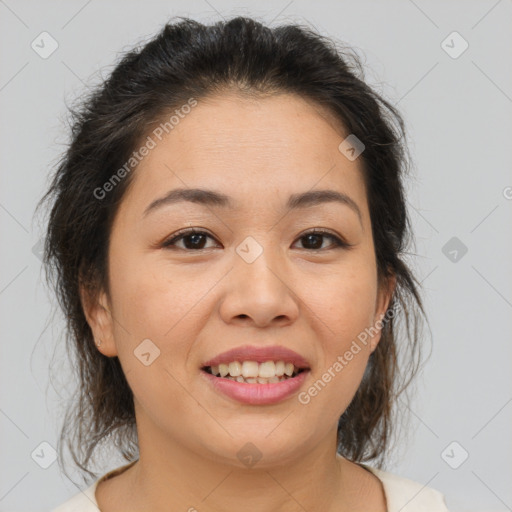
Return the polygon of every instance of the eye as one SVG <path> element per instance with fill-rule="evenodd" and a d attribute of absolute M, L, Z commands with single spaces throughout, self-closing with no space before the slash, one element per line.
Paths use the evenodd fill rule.
<path fill-rule="evenodd" d="M 166 248 L 177 247 L 184 250 L 201 250 L 211 248 L 205 246 L 208 238 L 214 239 L 211 235 L 204 231 L 199 231 L 193 227 L 179 232 L 171 238 L 162 243 L 162 248 Z M 347 243 L 335 234 L 321 230 L 312 230 L 302 235 L 298 240 L 303 242 L 303 249 L 315 251 L 327 250 L 337 248 L 348 248 L 352 246 Z M 322 247 L 325 238 L 331 239 L 331 247 Z M 184 246 L 180 247 L 176 243 L 183 241 Z"/>
<path fill-rule="evenodd" d="M 199 250 L 206 249 L 205 244 L 206 239 L 209 238 L 213 239 L 213 237 L 207 233 L 203 231 L 198 231 L 192 228 L 180 231 L 177 235 L 163 242 L 162 247 L 167 248 L 177 246 L 176 243 L 183 240 L 184 246 L 186 247 L 177 247 L 185 250 Z"/>
<path fill-rule="evenodd" d="M 307 247 L 302 247 L 308 249 L 315 250 L 313 251 L 327 250 L 335 248 L 347 248 L 351 245 L 347 243 L 338 236 L 326 231 L 318 230 L 313 230 L 302 235 L 298 240 L 304 241 L 303 244 Z M 333 242 L 330 247 L 323 247 L 323 239 L 328 238 Z"/>

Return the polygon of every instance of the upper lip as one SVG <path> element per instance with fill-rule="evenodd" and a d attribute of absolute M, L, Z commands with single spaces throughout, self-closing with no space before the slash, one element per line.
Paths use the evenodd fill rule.
<path fill-rule="evenodd" d="M 222 363 L 227 364 L 234 361 L 254 361 L 260 363 L 267 361 L 281 361 L 293 363 L 296 368 L 300 368 L 309 369 L 309 363 L 300 355 L 292 350 L 282 346 L 269 346 L 265 347 L 257 346 L 245 345 L 228 350 L 203 363 L 202 367 L 211 366 L 217 366 Z"/>

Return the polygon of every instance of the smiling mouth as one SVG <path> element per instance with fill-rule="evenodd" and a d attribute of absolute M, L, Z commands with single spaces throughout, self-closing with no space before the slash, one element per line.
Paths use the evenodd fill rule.
<path fill-rule="evenodd" d="M 267 384 L 278 383 L 286 380 L 295 378 L 299 374 L 310 370 L 307 368 L 301 368 L 295 367 L 292 363 L 281 361 L 268 361 L 261 363 L 253 361 L 234 361 L 228 364 L 220 364 L 216 366 L 204 366 L 201 370 L 216 377 L 248 384 Z"/>

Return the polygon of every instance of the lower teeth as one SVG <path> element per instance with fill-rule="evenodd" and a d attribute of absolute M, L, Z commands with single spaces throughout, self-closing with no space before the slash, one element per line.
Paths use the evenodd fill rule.
<path fill-rule="evenodd" d="M 280 382 L 291 377 L 286 376 L 269 378 L 245 378 L 241 376 L 237 377 L 227 376 L 224 378 L 242 383 L 248 383 L 252 384 L 256 383 L 263 384 L 267 384 Z"/>

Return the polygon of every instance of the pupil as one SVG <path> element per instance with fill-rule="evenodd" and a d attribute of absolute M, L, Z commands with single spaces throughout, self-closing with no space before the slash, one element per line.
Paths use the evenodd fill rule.
<path fill-rule="evenodd" d="M 309 234 L 311 235 L 306 235 L 306 239 L 308 240 L 308 244 L 313 238 L 313 242 L 312 244 L 314 249 L 321 248 L 322 243 L 321 242 L 322 235 L 321 235 Z M 316 243 L 316 245 L 314 242 L 315 238 L 317 242 L 320 241 L 320 243 Z"/>
<path fill-rule="evenodd" d="M 187 240 L 187 239 L 192 241 L 192 244 L 189 244 L 185 243 L 185 245 L 191 245 L 193 249 L 194 248 L 203 248 L 201 243 L 200 242 L 201 238 L 203 238 L 203 243 L 204 241 L 204 236 L 201 234 L 191 234 L 186 237 L 185 240 Z M 191 247 L 186 247 L 189 248 Z"/>

